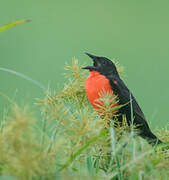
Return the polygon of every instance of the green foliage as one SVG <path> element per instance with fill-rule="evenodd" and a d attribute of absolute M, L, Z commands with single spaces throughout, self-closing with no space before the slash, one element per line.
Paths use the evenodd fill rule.
<path fill-rule="evenodd" d="M 153 148 L 142 139 L 138 137 L 133 137 L 131 131 L 131 127 L 127 126 L 125 119 L 122 127 L 118 127 L 114 129 L 113 123 L 110 118 L 111 112 L 117 110 L 118 107 L 112 107 L 112 95 L 107 95 L 101 99 L 100 103 L 102 106 L 100 117 L 89 104 L 84 89 L 84 83 L 87 73 L 81 70 L 77 60 L 73 60 L 72 65 L 66 65 L 66 77 L 68 77 L 68 81 L 64 86 L 63 90 L 59 92 L 51 92 L 46 95 L 44 99 L 38 99 L 36 104 L 39 106 L 41 113 L 41 119 L 34 118 L 28 107 L 19 107 L 14 102 L 10 111 L 0 122 L 0 179 L 23 179 L 21 180 L 46 179 L 50 180 L 57 179 L 101 179 L 118 179 L 120 180 L 129 179 L 133 180 L 138 179 L 167 179 L 169 176 L 169 152 L 163 150 L 163 147 L 159 147 Z M 169 130 L 163 129 L 157 131 L 157 135 L 164 141 L 168 142 Z"/>

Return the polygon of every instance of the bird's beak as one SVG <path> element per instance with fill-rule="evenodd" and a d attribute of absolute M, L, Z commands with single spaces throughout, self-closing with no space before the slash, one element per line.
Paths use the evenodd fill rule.
<path fill-rule="evenodd" d="M 97 70 L 98 69 L 94 66 L 85 66 L 87 67 L 82 67 L 82 69 L 87 69 L 91 71 L 93 70 Z"/>
<path fill-rule="evenodd" d="M 84 53 L 87 55 L 93 60 L 97 59 L 97 56 L 89 54 L 90 53 Z"/>
<path fill-rule="evenodd" d="M 90 53 L 84 53 L 87 55 L 93 60 L 93 64 L 97 64 L 96 61 L 97 63 L 97 56 L 89 54 Z M 92 66 L 88 66 L 81 68 L 84 69 L 93 70 L 97 70 L 97 66 L 96 68 L 94 65 Z"/>

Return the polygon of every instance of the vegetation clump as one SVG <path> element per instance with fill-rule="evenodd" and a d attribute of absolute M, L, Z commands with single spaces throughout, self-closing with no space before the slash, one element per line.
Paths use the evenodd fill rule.
<path fill-rule="evenodd" d="M 8 114 L 0 122 L 0 178 L 5 176 L 9 179 L 36 180 L 48 179 L 46 180 L 61 179 L 111 179 L 117 179 L 121 180 L 128 179 L 132 180 L 139 179 L 168 179 L 169 175 L 169 151 L 162 148 L 168 144 L 153 148 L 145 141 L 139 137 L 133 135 L 131 128 L 127 125 L 124 117 L 123 127 L 114 128 L 113 122 L 110 118 L 110 115 L 113 110 L 110 100 L 109 95 L 103 97 L 101 101 L 104 105 L 100 115 L 92 109 L 88 101 L 84 89 L 84 83 L 86 76 L 86 71 L 81 71 L 81 67 L 77 60 L 73 60 L 72 65 L 67 65 L 65 69 L 68 81 L 64 86 L 63 90 L 56 92 L 51 91 L 42 99 L 38 99 L 36 103 L 39 107 L 41 114 L 41 118 L 34 118 L 29 107 L 20 107 L 14 103 Z M 165 129 L 157 130 L 158 135 L 163 142 L 168 142 L 169 130 Z"/>

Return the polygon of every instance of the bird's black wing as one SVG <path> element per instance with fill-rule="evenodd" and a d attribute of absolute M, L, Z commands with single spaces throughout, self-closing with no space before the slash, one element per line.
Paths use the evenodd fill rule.
<path fill-rule="evenodd" d="M 125 84 L 124 83 L 120 78 L 115 78 L 111 76 L 107 78 L 109 79 L 113 92 L 114 91 L 116 93 L 119 99 L 119 101 L 121 105 L 126 104 L 128 104 L 129 109 L 130 107 L 130 93 L 131 93 L 132 103 L 133 111 L 135 115 L 135 116 L 139 116 L 143 121 L 146 121 L 145 117 L 141 109 L 136 100 L 132 94 Z"/>
<path fill-rule="evenodd" d="M 119 109 L 119 110 L 121 114 L 126 114 L 127 121 L 130 125 L 131 117 L 131 112 L 130 95 L 130 91 L 124 83 L 120 78 L 121 77 L 116 77 L 116 78 L 110 75 L 106 77 L 108 78 L 113 91 L 116 93 L 119 99 L 119 104 L 121 105 L 126 104 L 126 105 Z M 138 125 L 138 130 L 139 128 L 138 134 L 142 137 L 146 139 L 150 144 L 154 145 L 162 143 L 162 141 L 157 138 L 151 131 L 143 113 L 141 109 L 133 95 L 131 93 L 132 104 L 133 108 L 134 122 L 135 125 Z"/>

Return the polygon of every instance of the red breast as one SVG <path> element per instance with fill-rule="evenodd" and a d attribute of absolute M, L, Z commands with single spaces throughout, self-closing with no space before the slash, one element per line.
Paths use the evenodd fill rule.
<path fill-rule="evenodd" d="M 98 102 L 98 101 L 101 97 L 101 94 L 106 94 L 104 93 L 112 94 L 113 92 L 111 87 L 109 83 L 109 80 L 103 75 L 102 75 L 98 72 L 94 71 L 90 71 L 90 74 L 88 78 L 86 79 L 85 84 L 85 90 L 88 97 L 89 101 L 91 104 L 95 109 L 99 109 L 99 106 L 98 108 L 97 104 L 101 105 Z M 118 105 L 116 104 L 117 105 L 113 105 L 113 107 Z"/>

